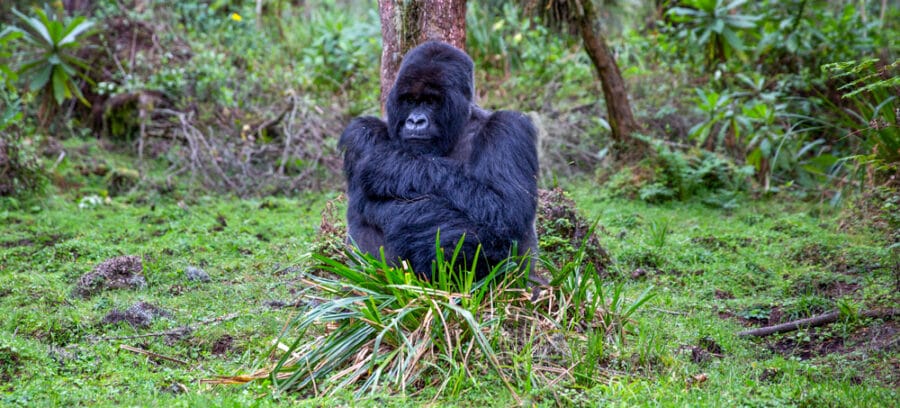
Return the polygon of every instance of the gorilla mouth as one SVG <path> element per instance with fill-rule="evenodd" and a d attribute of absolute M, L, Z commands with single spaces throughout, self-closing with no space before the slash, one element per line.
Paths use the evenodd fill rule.
<path fill-rule="evenodd" d="M 406 133 L 402 136 L 404 140 L 419 141 L 428 141 L 432 139 L 430 135 L 422 133 Z"/>

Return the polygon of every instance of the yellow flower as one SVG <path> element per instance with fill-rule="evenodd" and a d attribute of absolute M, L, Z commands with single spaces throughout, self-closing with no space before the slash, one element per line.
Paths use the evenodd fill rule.
<path fill-rule="evenodd" d="M 242 17 L 237 13 L 231 13 L 233 14 L 229 17 L 234 21 L 238 21 L 238 22 L 242 21 Z"/>

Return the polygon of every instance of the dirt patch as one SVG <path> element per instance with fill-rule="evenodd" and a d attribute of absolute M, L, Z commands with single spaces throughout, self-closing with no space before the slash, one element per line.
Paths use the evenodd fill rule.
<path fill-rule="evenodd" d="M 281 300 L 268 300 L 263 303 L 263 304 L 271 309 L 276 310 L 284 308 L 293 305 Z"/>
<path fill-rule="evenodd" d="M 723 356 L 723 350 L 713 338 L 708 336 L 699 339 L 697 345 L 685 345 L 678 349 L 682 352 L 689 352 L 693 362 L 699 364 L 707 362 L 715 358 L 719 358 Z"/>
<path fill-rule="evenodd" d="M 795 262 L 805 265 L 821 266 L 827 268 L 829 271 L 842 274 L 854 274 L 865 273 L 885 267 L 869 256 L 865 254 L 854 254 L 853 251 L 845 248 L 833 248 L 817 243 L 813 243 L 802 247 L 794 251 L 792 258 Z"/>
<path fill-rule="evenodd" d="M 221 214 L 217 214 L 216 219 L 216 224 L 209 229 L 210 232 L 220 232 L 224 230 L 228 225 L 227 223 L 227 219 Z"/>
<path fill-rule="evenodd" d="M 733 245 L 719 238 L 712 236 L 705 236 L 703 237 L 696 237 L 691 239 L 691 243 L 698 245 L 704 248 L 712 251 L 719 250 L 727 250 L 732 252 L 736 252 L 737 248 Z"/>
<path fill-rule="evenodd" d="M 716 299 L 734 299 L 735 297 L 732 292 L 726 290 L 716 289 L 715 288 L 714 295 Z"/>
<path fill-rule="evenodd" d="M 11 248 L 28 246 L 32 246 L 38 244 L 44 247 L 50 247 L 54 246 L 63 239 L 62 235 L 56 234 L 52 234 L 39 238 L 31 239 L 25 238 L 17 240 L 8 241 L 0 243 L 0 247 L 7 248 Z"/>
<path fill-rule="evenodd" d="M 783 376 L 783 372 L 776 368 L 767 368 L 762 371 L 758 377 L 760 382 L 771 383 L 775 381 Z"/>
<path fill-rule="evenodd" d="M 814 272 L 796 277 L 791 283 L 789 293 L 795 296 L 806 294 L 816 294 L 831 299 L 837 299 L 844 296 L 852 294 L 858 290 L 861 286 L 855 281 L 855 278 L 843 275 Z"/>
<path fill-rule="evenodd" d="M 6 346 L 0 346 L 0 390 L 5 389 L 4 384 L 10 384 L 13 378 L 16 378 L 19 374 L 22 363 L 22 357 L 13 349 Z"/>
<path fill-rule="evenodd" d="M 820 290 L 823 295 L 833 299 L 836 299 L 853 293 L 857 291 L 861 286 L 857 283 L 852 283 L 837 281 L 820 288 Z"/>
<path fill-rule="evenodd" d="M 11 248 L 27 246 L 32 246 L 34 242 L 29 239 L 21 239 L 19 240 L 7 241 L 0 243 L 0 247 L 7 248 Z"/>
<path fill-rule="evenodd" d="M 647 271 L 641 268 L 637 268 L 632 272 L 631 277 L 631 279 L 636 280 L 646 277 L 647 273 Z"/>
<path fill-rule="evenodd" d="M 893 352 L 900 351 L 900 328 L 896 322 L 892 321 L 859 328 L 847 337 L 834 335 L 825 328 L 814 328 L 807 331 L 808 337 L 799 338 L 795 335 L 788 335 L 773 341 L 768 344 L 769 349 L 778 354 L 791 357 L 797 357 L 804 360 L 834 353 L 846 354 L 858 351 L 869 352 Z M 894 361 L 895 366 L 899 362 Z"/>
<path fill-rule="evenodd" d="M 227 353 L 233 349 L 233 345 L 234 339 L 232 336 L 226 334 L 216 340 L 212 345 L 211 349 L 211 353 L 218 356 L 223 355 Z"/>
<path fill-rule="evenodd" d="M 736 320 L 746 327 L 755 326 L 766 326 L 784 323 L 785 313 L 780 306 L 769 307 L 767 306 L 754 306 L 737 312 L 726 311 L 728 310 L 718 312 L 718 317 L 722 319 L 732 319 Z"/>
<path fill-rule="evenodd" d="M 792 258 L 797 263 L 809 265 L 826 265 L 830 264 L 833 257 L 833 251 L 822 244 L 815 243 L 804 246 L 798 250 L 795 251 Z"/>
<path fill-rule="evenodd" d="M 143 274 L 143 267 L 141 258 L 137 256 L 122 256 L 109 259 L 96 266 L 92 271 L 82 276 L 79 280 L 73 292 L 74 295 L 84 298 L 90 297 L 104 290 L 128 288 L 142 288 L 146 286 L 146 281 Z"/>
<path fill-rule="evenodd" d="M 149 327 L 154 320 L 161 317 L 172 317 L 170 313 L 150 303 L 144 302 L 138 302 L 125 311 L 115 309 L 110 312 L 103 318 L 102 323 L 107 324 L 113 324 L 125 321 L 129 323 L 132 327 L 139 328 L 144 328 Z"/>

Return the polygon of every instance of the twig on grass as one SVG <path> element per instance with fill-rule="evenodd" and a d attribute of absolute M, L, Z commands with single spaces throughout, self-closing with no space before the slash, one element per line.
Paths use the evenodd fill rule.
<path fill-rule="evenodd" d="M 660 308 L 653 307 L 649 307 L 646 309 L 653 311 L 666 314 L 678 316 L 686 316 L 689 314 L 682 312 L 669 310 Z"/>
<path fill-rule="evenodd" d="M 152 358 L 164 360 L 177 363 L 184 365 L 188 365 L 189 364 L 185 361 L 155 353 L 139 348 L 121 344 L 118 348 L 128 351 L 148 356 Z"/>
<path fill-rule="evenodd" d="M 238 313 L 230 314 L 214 318 L 204 319 L 192 325 L 182 326 L 166 331 L 141 334 L 137 335 L 123 336 L 97 337 L 89 337 L 88 340 L 95 343 L 100 341 L 125 340 L 153 337 L 172 336 L 182 336 L 190 333 L 197 329 L 200 326 L 232 320 L 242 315 Z"/>
<path fill-rule="evenodd" d="M 763 337 L 774 334 L 793 331 L 803 328 L 807 328 L 823 326 L 837 321 L 841 315 L 839 311 L 816 316 L 809 318 L 797 320 L 781 324 L 743 331 L 738 333 L 739 337 L 753 336 L 758 337 Z M 884 309 L 882 310 L 874 310 L 862 311 L 857 315 L 861 317 L 880 318 L 893 317 L 900 313 L 900 309 Z"/>

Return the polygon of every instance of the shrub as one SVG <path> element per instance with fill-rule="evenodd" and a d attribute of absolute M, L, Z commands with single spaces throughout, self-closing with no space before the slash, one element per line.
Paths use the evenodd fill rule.
<path fill-rule="evenodd" d="M 31 58 L 20 66 L 18 72 L 28 83 L 30 91 L 41 92 L 43 96 L 42 110 L 46 118 L 52 102 L 61 105 L 64 101 L 74 97 L 86 105 L 90 105 L 82 94 L 76 81 L 77 76 L 88 82 L 92 82 L 85 73 L 90 69 L 85 62 L 74 55 L 81 46 L 78 39 L 91 34 L 88 30 L 95 24 L 82 17 L 76 17 L 67 23 L 51 18 L 42 10 L 35 8 L 36 18 L 27 16 L 14 9 L 13 11 L 25 28 L 12 27 L 32 48 L 28 50 Z"/>

